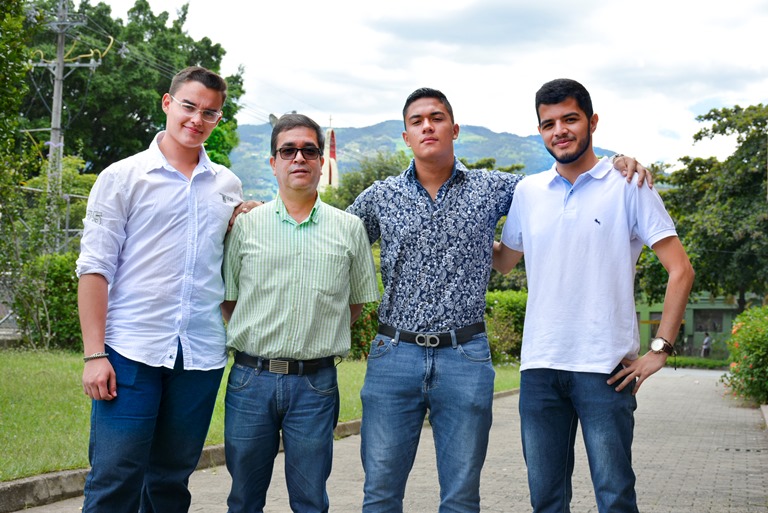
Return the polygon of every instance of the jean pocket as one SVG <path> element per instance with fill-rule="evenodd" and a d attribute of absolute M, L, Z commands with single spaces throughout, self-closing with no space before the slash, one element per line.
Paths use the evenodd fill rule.
<path fill-rule="evenodd" d="M 368 356 L 368 360 L 379 358 L 392 351 L 394 339 L 390 337 L 379 334 L 378 333 L 374 339 L 373 338 Z"/>
<path fill-rule="evenodd" d="M 472 362 L 483 363 L 491 361 L 491 354 L 487 336 L 483 333 L 474 336 L 471 340 L 457 346 L 457 349 L 464 358 Z"/>
<path fill-rule="evenodd" d="M 338 387 L 336 367 L 321 368 L 318 372 L 304 376 L 310 389 L 319 395 L 328 396 L 334 394 Z"/>
<path fill-rule="evenodd" d="M 247 388 L 251 381 L 257 374 L 256 369 L 236 363 L 231 367 L 227 383 L 227 390 L 229 391 L 236 392 Z"/>

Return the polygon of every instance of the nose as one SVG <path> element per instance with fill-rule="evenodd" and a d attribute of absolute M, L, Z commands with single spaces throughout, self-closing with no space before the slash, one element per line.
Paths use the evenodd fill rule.
<path fill-rule="evenodd" d="M 555 132 L 556 134 L 560 134 L 564 133 L 568 131 L 568 129 L 567 125 L 563 122 L 558 120 L 555 124 Z"/>
<path fill-rule="evenodd" d="M 202 112 L 201 110 L 197 110 L 190 118 L 190 120 L 194 122 L 196 124 L 202 124 L 203 122 L 202 116 Z"/>

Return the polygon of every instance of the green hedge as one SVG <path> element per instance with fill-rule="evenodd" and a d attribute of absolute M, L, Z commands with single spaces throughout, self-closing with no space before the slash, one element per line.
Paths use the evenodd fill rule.
<path fill-rule="evenodd" d="M 507 290 L 489 292 L 486 297 L 486 314 L 485 318 L 493 360 L 497 363 L 519 360 L 527 296 L 526 292 Z M 360 317 L 352 326 L 352 345 L 349 357 L 355 359 L 367 357 L 371 342 L 375 336 L 378 328 L 377 303 L 370 303 L 365 306 Z"/>
<path fill-rule="evenodd" d="M 723 381 L 732 391 L 736 395 L 764 404 L 768 403 L 768 307 L 755 307 L 743 312 L 735 319 L 731 337 L 728 342 L 731 358 L 729 372 L 723 377 Z"/>
<path fill-rule="evenodd" d="M 486 322 L 491 350 L 494 363 L 519 360 L 520 355 L 527 297 L 527 291 L 504 290 L 488 292 L 486 296 Z"/>
<path fill-rule="evenodd" d="M 25 346 L 37 349 L 64 349 L 78 351 L 82 351 L 82 343 L 77 304 L 77 292 L 78 282 L 75 270 L 76 261 L 78 256 L 76 252 L 44 255 L 36 258 L 23 267 L 19 286 L 14 297 L 13 306 Z"/>

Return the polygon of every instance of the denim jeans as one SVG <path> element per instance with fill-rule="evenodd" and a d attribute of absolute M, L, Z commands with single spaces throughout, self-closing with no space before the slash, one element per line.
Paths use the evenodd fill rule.
<path fill-rule="evenodd" d="M 175 368 L 152 367 L 127 359 L 107 346 L 108 358 L 115 371 L 117 380 L 117 397 L 110 401 L 93 400 L 92 404 L 89 455 L 91 469 L 85 481 L 83 513 L 188 512 L 191 497 L 187 487 L 189 477 L 197 466 L 209 427 L 212 413 L 224 369 L 205 371 L 183 370 L 182 352 L 180 346 Z"/>
<path fill-rule="evenodd" d="M 367 364 L 367 371 L 361 393 L 363 411 L 361 429 L 361 453 L 365 476 L 363 512 L 402 512 L 406 482 L 414 461 L 425 416 L 428 410 L 435 444 L 441 503 L 439 509 L 441 513 L 467 513 L 479 511 L 480 475 L 486 454 L 492 418 L 494 374 L 487 337 L 483 332 L 464 344 L 438 349 L 426 348 L 378 334 L 373 341 Z"/>
<path fill-rule="evenodd" d="M 230 370 L 225 402 L 225 450 L 226 464 L 233 481 L 227 502 L 230 513 L 254 513 L 263 511 L 272 474 L 274 461 L 279 449 L 281 429 L 285 458 L 285 476 L 291 509 L 296 513 L 327 512 L 330 506 L 325 485 L 331 471 L 334 438 L 333 431 L 338 418 L 339 402 L 336 367 L 331 366 L 309 375 L 284 375 L 236 364 Z"/>
<path fill-rule="evenodd" d="M 619 392 L 605 382 L 611 374 L 575 372 L 547 369 L 531 369 L 522 371 L 519 406 L 524 457 L 527 465 L 530 494 L 534 513 L 569 513 L 572 494 L 571 478 L 574 466 L 574 445 L 577 428 L 580 422 L 599 513 L 637 513 L 634 472 L 631 463 L 631 457 L 636 399 L 632 394 L 633 386 L 628 386 Z"/>

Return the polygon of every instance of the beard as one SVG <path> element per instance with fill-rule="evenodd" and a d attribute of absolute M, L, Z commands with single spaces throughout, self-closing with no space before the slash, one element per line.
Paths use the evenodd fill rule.
<path fill-rule="evenodd" d="M 591 133 L 588 132 L 586 138 L 582 140 L 582 141 L 575 150 L 570 153 L 564 153 L 558 156 L 548 145 L 544 145 L 550 154 L 558 163 L 565 164 L 569 164 L 578 160 L 587 150 L 591 142 Z"/>

